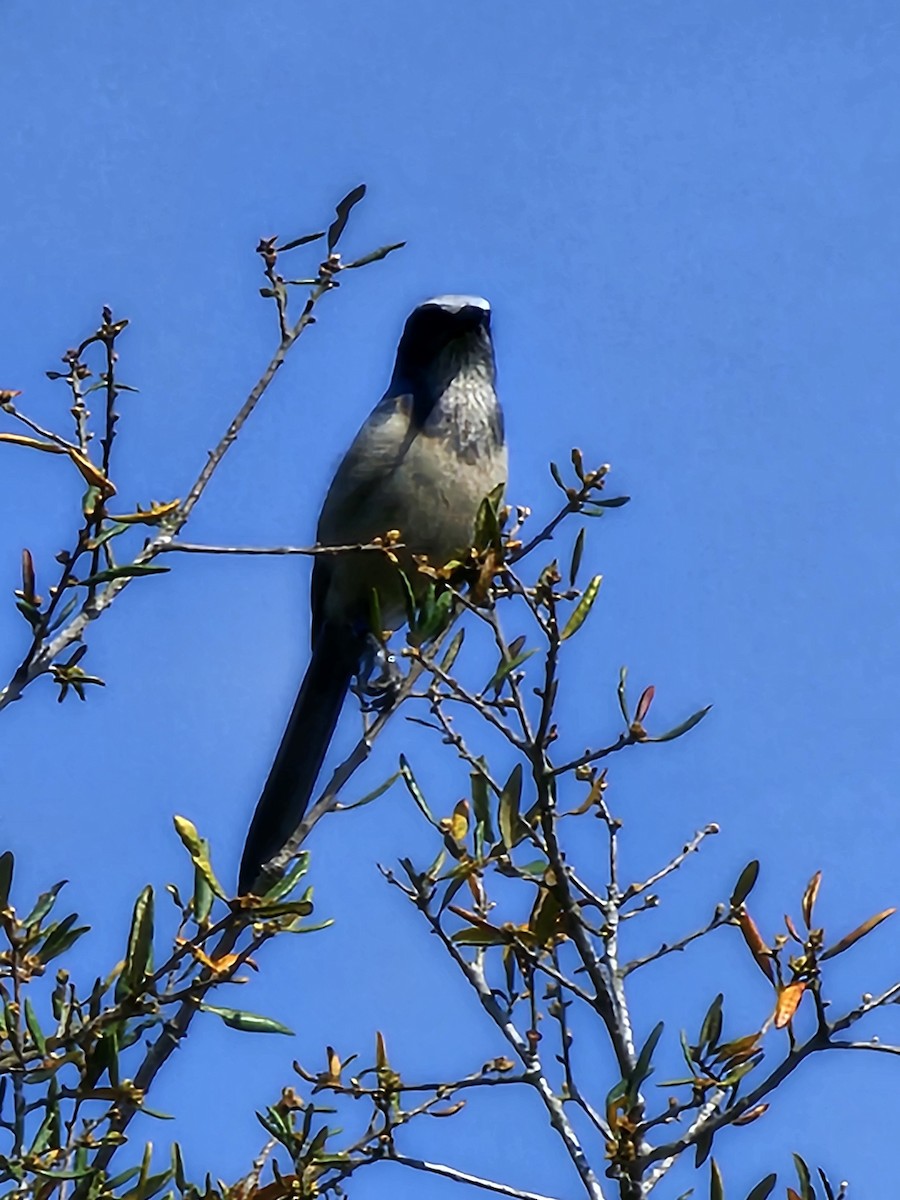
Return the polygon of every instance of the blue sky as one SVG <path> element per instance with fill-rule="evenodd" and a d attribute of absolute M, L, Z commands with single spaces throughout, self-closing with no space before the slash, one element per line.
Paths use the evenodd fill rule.
<path fill-rule="evenodd" d="M 142 391 L 123 403 L 118 477 L 129 502 L 181 495 L 273 349 L 273 316 L 258 295 L 257 237 L 318 229 L 340 196 L 362 179 L 371 189 L 348 234 L 348 253 L 404 238 L 408 248 L 346 281 L 282 373 L 191 522 L 193 539 L 270 544 L 308 542 L 336 458 L 385 385 L 402 319 L 413 304 L 434 292 L 477 291 L 491 298 L 511 453 L 511 497 L 545 513 L 555 498 L 545 463 L 579 444 L 590 461 L 613 463 L 612 487 L 635 500 L 591 529 L 586 565 L 605 574 L 603 594 L 569 664 L 562 725 L 575 750 L 614 732 L 617 667 L 658 688 L 652 717 L 662 726 L 711 701 L 715 710 L 692 737 L 614 763 L 612 800 L 627 819 L 629 870 L 647 873 L 710 819 L 723 828 L 637 937 L 653 943 L 703 919 L 749 857 L 764 860 L 754 911 L 770 933 L 821 866 L 823 919 L 842 929 L 897 901 L 900 754 L 892 723 L 900 678 L 897 453 L 900 134 L 900 18 L 888 0 L 722 6 L 710 0 L 535 4 L 299 3 L 110 5 L 7 2 L 2 13 L 0 386 L 20 389 L 37 419 L 66 422 L 64 398 L 42 373 L 94 325 L 103 302 L 134 322 L 122 342 L 122 378 Z M 2 716 L 2 839 L 19 853 L 23 889 L 70 877 L 70 901 L 96 926 L 91 965 L 113 962 L 124 943 L 131 900 L 142 885 L 187 877 L 169 817 L 183 811 L 207 834 L 228 877 L 306 658 L 306 566 L 300 560 L 182 559 L 169 576 L 131 588 L 90 634 L 90 663 L 108 682 L 88 703 L 57 705 L 43 683 Z M 346 1053 L 367 1047 L 379 1027 L 410 1074 L 470 1069 L 502 1049 L 420 925 L 374 868 L 426 843 L 406 800 L 393 791 L 378 804 L 317 829 L 313 847 L 318 912 L 337 918 L 332 932 L 274 949 L 241 1002 L 297 1028 L 295 1044 L 203 1027 L 161 1084 L 157 1105 L 175 1113 L 194 1168 L 229 1177 L 246 1167 L 260 1139 L 253 1112 L 288 1082 L 291 1058 L 316 1061 L 329 1041 Z M 884 1142 L 894 1133 L 895 1062 L 885 1056 L 832 1056 L 790 1081 L 764 1122 L 724 1136 L 718 1152 L 737 1193 L 798 1150 L 865 1194 L 885 1190 Z M 59 463 L 7 447 L 1 456 L 7 516 L 0 526 L 0 651 L 5 679 L 23 650 L 25 626 L 11 604 L 22 544 L 33 548 L 41 572 L 66 538 L 79 489 Z M 433 1123 L 424 1153 L 566 1196 L 577 1190 L 537 1117 L 507 1100 L 488 1120 Z M 711 995 L 722 987 L 745 1022 L 763 1019 L 765 982 L 724 934 L 709 949 L 646 978 L 637 988 L 638 1028 L 696 1026 Z M 898 977 L 897 932 L 888 927 L 834 965 L 833 994 L 842 1006 Z M 384 777 L 402 744 L 424 762 L 434 750 L 417 732 L 396 728 L 379 748 L 365 787 Z M 394 1170 L 388 1183 L 398 1197 L 420 1195 L 422 1181 Z M 426 772 L 437 806 L 449 811 L 459 794 Z M 354 1196 L 377 1196 L 385 1176 L 358 1181 Z M 896 1042 L 900 1022 L 887 1012 L 879 1031 Z"/>

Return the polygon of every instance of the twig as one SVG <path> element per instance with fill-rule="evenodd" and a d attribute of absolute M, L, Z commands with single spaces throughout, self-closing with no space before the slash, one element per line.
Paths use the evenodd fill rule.
<path fill-rule="evenodd" d="M 352 776 L 367 759 L 373 744 L 404 699 L 410 695 L 417 680 L 425 668 L 425 664 L 420 656 L 416 656 L 398 690 L 392 707 L 379 714 L 360 738 L 352 751 L 334 771 L 327 785 L 307 811 L 294 833 L 275 856 L 262 866 L 257 882 L 277 879 L 296 855 L 312 829 L 324 815 L 335 808 L 338 795 Z M 453 626 L 452 620 L 432 645 L 437 650 Z"/>
<path fill-rule="evenodd" d="M 438 918 L 432 913 L 427 896 L 420 892 L 415 898 L 415 903 L 426 919 L 430 927 L 472 987 L 483 1009 L 504 1036 L 524 1065 L 527 1080 L 537 1091 L 546 1109 L 551 1124 L 558 1134 L 591 1200 L 604 1200 L 602 1187 L 589 1162 L 565 1113 L 562 1102 L 554 1093 L 542 1071 L 539 1055 L 503 1010 L 484 976 L 483 969 L 475 963 L 468 961 L 447 935 Z"/>
<path fill-rule="evenodd" d="M 813 1052 L 834 1048 L 839 1049 L 855 1048 L 851 1044 L 831 1041 L 833 1033 L 847 1028 L 870 1012 L 900 999 L 900 983 L 896 983 L 876 997 L 869 997 L 861 1004 L 824 1028 L 819 1028 L 806 1042 L 796 1045 L 775 1069 L 751 1091 L 724 1109 L 717 1109 L 725 1093 L 720 1093 L 714 1110 L 705 1120 L 697 1119 L 682 1137 L 664 1145 L 653 1148 L 644 1154 L 642 1161 L 648 1163 L 661 1160 L 674 1162 L 688 1147 L 696 1142 L 698 1136 L 711 1137 L 719 1129 L 734 1122 L 737 1118 L 757 1105 L 786 1079 Z M 865 1043 L 862 1048 L 872 1049 L 879 1043 Z M 888 1052 L 900 1052 L 900 1048 L 892 1048 Z"/>
<path fill-rule="evenodd" d="M 585 481 L 580 489 L 569 497 L 567 501 L 548 523 L 528 542 L 510 556 L 510 562 L 516 562 L 526 557 L 539 545 L 551 539 L 558 526 L 568 517 L 579 512 L 590 499 L 592 492 L 601 490 L 603 482 L 610 469 L 605 465 L 596 471 L 590 481 Z"/>
<path fill-rule="evenodd" d="M 685 1133 L 684 1138 L 693 1138 L 698 1132 L 702 1131 L 706 1123 L 716 1111 L 727 1093 L 723 1090 L 717 1089 L 699 1109 L 696 1117 Z M 642 1182 L 644 1194 L 648 1194 L 661 1180 L 668 1172 L 677 1160 L 678 1155 L 673 1154 L 666 1157 L 650 1172 Z"/>
<path fill-rule="evenodd" d="M 694 836 L 668 864 L 642 883 L 631 884 L 622 894 L 620 898 L 620 905 L 623 905 L 659 882 L 680 867 L 687 858 L 698 849 L 705 838 L 719 833 L 719 826 L 714 823 L 710 823 L 702 830 L 696 832 Z"/>
<path fill-rule="evenodd" d="M 385 1161 L 392 1161 L 411 1168 L 445 1177 L 461 1183 L 486 1190 L 518 1200 L 554 1200 L 554 1198 L 541 1194 L 516 1188 L 467 1173 L 446 1165 L 428 1162 L 393 1151 L 386 1156 Z"/>
<path fill-rule="evenodd" d="M 900 1055 L 900 1046 L 891 1045 L 875 1041 L 864 1042 L 858 1041 L 832 1041 L 829 1042 L 829 1048 L 842 1049 L 865 1050 L 896 1055 Z"/>
<path fill-rule="evenodd" d="M 582 755 L 560 766 L 552 766 L 551 774 L 556 777 L 578 768 L 600 760 L 629 746 L 640 744 L 637 738 L 630 732 L 620 734 L 616 742 L 604 748 L 594 751 L 587 751 Z"/>
<path fill-rule="evenodd" d="M 672 943 L 664 943 L 655 951 L 645 956 L 632 960 L 620 969 L 620 974 L 624 977 L 636 970 L 671 953 L 683 951 L 688 945 L 718 928 L 729 923 L 729 915 L 726 907 L 720 904 L 715 911 L 709 923 L 705 926 Z"/>
<path fill-rule="evenodd" d="M 45 429 L 16 408 L 11 401 L 3 404 L 3 411 L 14 418 L 37 434 L 68 452 L 73 452 L 79 456 L 84 452 L 79 447 L 52 431 Z"/>
<path fill-rule="evenodd" d="M 524 744 L 512 731 L 492 710 L 483 700 L 469 692 L 462 684 L 442 668 L 434 659 L 433 652 L 427 657 L 420 648 L 410 647 L 405 653 L 444 684 L 458 701 L 474 709 L 496 729 L 517 749 L 521 751 L 525 749 Z"/>
<path fill-rule="evenodd" d="M 225 455 L 272 381 L 290 349 L 312 321 L 312 311 L 319 299 L 332 287 L 331 276 L 325 273 L 311 291 L 301 316 L 281 342 L 259 379 L 230 423 L 193 484 L 184 502 L 154 537 L 149 540 L 133 560 L 134 565 L 146 565 L 165 550 L 185 524 Z M 0 710 L 19 698 L 32 680 L 49 670 L 51 663 L 68 647 L 81 640 L 89 623 L 100 615 L 131 582 L 131 578 L 124 575 L 105 584 L 55 636 L 34 646 L 7 685 L 0 692 Z"/>

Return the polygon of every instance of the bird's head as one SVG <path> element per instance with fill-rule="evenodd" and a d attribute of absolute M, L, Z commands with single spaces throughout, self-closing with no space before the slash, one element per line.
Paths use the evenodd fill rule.
<path fill-rule="evenodd" d="M 493 351 L 490 332 L 491 310 L 489 302 L 479 296 L 461 295 L 442 295 L 428 300 L 416 307 L 407 319 L 398 348 L 394 375 L 415 384 L 428 375 L 451 375 L 468 366 L 486 368 L 493 379 Z"/>

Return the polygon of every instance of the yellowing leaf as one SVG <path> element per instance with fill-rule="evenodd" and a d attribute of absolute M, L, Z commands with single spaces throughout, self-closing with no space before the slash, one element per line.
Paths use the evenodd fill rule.
<path fill-rule="evenodd" d="M 768 1109 L 769 1105 L 765 1103 L 761 1103 L 752 1108 L 733 1121 L 734 1126 L 744 1126 L 752 1123 L 765 1113 Z"/>
<path fill-rule="evenodd" d="M 446 818 L 441 821 L 441 827 L 453 840 L 459 844 L 463 842 L 467 834 L 469 826 L 469 805 L 467 799 L 461 799 L 456 805 L 450 818 Z"/>
<path fill-rule="evenodd" d="M 139 524 L 154 525 L 158 524 L 167 516 L 175 512 L 179 506 L 180 498 L 164 503 L 152 501 L 148 510 L 144 510 L 138 505 L 136 512 L 120 515 L 110 516 L 110 520 L 122 524 Z"/>
<path fill-rule="evenodd" d="M 822 877 L 821 870 L 816 872 L 810 881 L 805 890 L 802 902 L 802 912 L 807 929 L 811 928 L 814 908 Z"/>
<path fill-rule="evenodd" d="M 41 440 L 25 435 L 7 432 L 0 432 L 0 441 L 24 446 L 44 452 L 60 455 L 67 455 L 72 461 L 88 483 L 97 487 L 105 497 L 113 496 L 116 490 L 114 486 L 94 463 L 76 447 Z"/>
<path fill-rule="evenodd" d="M 774 1024 L 777 1029 L 782 1029 L 791 1022 L 807 986 L 805 982 L 799 981 L 787 985 L 780 990 L 774 1013 Z"/>
<path fill-rule="evenodd" d="M 826 950 L 820 956 L 820 962 L 832 958 L 846 950 L 871 931 L 895 912 L 897 908 L 891 907 L 870 918 Z"/>
<path fill-rule="evenodd" d="M 87 483 L 98 488 L 105 498 L 115 495 L 116 489 L 109 479 L 102 472 L 88 457 L 73 449 L 69 451 L 69 455 Z"/>
<path fill-rule="evenodd" d="M 380 1031 L 376 1031 L 376 1069 L 381 1070 L 389 1067 L 389 1061 L 384 1036 Z"/>
<path fill-rule="evenodd" d="M 208 850 L 192 822 L 186 818 L 176 815 L 173 819 L 177 833 L 188 851 L 197 869 L 206 881 L 212 891 L 222 899 L 227 898 L 224 890 L 216 877 L 211 864 Z"/>
<path fill-rule="evenodd" d="M 50 442 L 46 442 L 25 435 L 7 432 L 0 432 L 0 441 L 21 445 L 54 454 L 65 454 L 69 452 L 63 447 Z"/>
<path fill-rule="evenodd" d="M 429 1115 L 437 1118 L 450 1117 L 460 1111 L 466 1104 L 466 1100 L 460 1100 L 443 1109 L 439 1110 L 433 1109 L 429 1110 Z"/>
<path fill-rule="evenodd" d="M 739 927 L 746 943 L 757 964 L 770 982 L 775 983 L 774 970 L 768 947 L 746 909 L 742 909 L 739 915 Z"/>

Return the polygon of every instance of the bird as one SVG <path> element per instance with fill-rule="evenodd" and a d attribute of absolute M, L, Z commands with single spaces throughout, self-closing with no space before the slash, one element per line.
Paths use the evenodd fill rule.
<path fill-rule="evenodd" d="M 476 516 L 485 496 L 506 485 L 508 465 L 503 413 L 495 388 L 496 371 L 489 302 L 478 295 L 439 295 L 416 306 L 405 322 L 388 388 L 360 429 L 338 466 L 321 508 L 316 537 L 318 546 L 363 546 L 395 529 L 401 534 L 396 563 L 377 551 L 355 551 L 315 556 L 311 584 L 311 657 L 248 832 L 239 873 L 239 893 L 244 895 L 266 878 L 264 868 L 293 835 L 306 811 L 353 677 L 359 673 L 369 641 L 383 632 L 370 628 L 375 614 L 385 629 L 398 628 L 405 620 L 408 594 L 399 573 L 404 570 L 414 590 L 426 582 L 414 565 L 413 555 L 424 555 L 438 567 L 472 546 Z"/>

